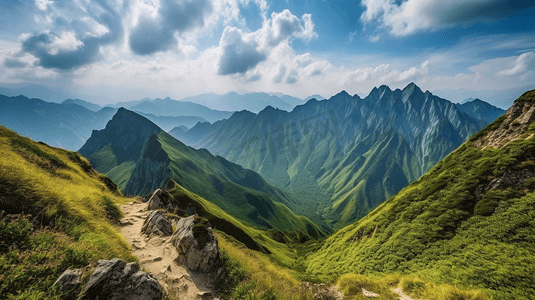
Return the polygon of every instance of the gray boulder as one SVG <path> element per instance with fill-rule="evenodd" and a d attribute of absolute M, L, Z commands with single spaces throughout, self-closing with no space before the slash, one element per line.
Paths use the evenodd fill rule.
<path fill-rule="evenodd" d="M 211 228 L 207 222 L 196 216 L 189 217 L 180 219 L 177 223 L 175 232 L 173 234 L 171 241 L 176 248 L 179 254 L 178 261 L 190 270 L 207 273 L 211 273 L 215 279 L 222 279 L 224 275 L 223 263 L 219 251 L 217 239 L 213 234 Z"/>
<path fill-rule="evenodd" d="M 128 264 L 124 261 L 117 258 L 110 260 L 99 260 L 97 267 L 91 276 L 86 286 L 82 299 L 98 299 L 121 300 L 159 300 L 163 298 L 162 288 L 156 278 L 151 274 L 141 271 L 139 265 L 134 262 Z"/>
<path fill-rule="evenodd" d="M 82 271 L 78 269 L 73 270 L 67 269 L 60 276 L 53 285 L 54 286 L 59 285 L 60 292 L 61 291 L 68 291 L 72 290 L 76 288 L 80 285 L 81 281 Z"/>
<path fill-rule="evenodd" d="M 169 220 L 166 213 L 162 211 L 158 210 L 154 210 L 149 213 L 142 226 L 141 232 L 148 235 L 154 234 L 167 236 L 172 235 L 173 231 L 172 230 L 172 224 Z"/>
<path fill-rule="evenodd" d="M 157 189 L 144 198 L 148 204 L 148 210 L 152 210 L 161 209 L 167 210 L 173 212 L 178 208 L 178 204 L 174 201 L 176 201 L 170 194 L 165 191 L 161 189 Z"/>

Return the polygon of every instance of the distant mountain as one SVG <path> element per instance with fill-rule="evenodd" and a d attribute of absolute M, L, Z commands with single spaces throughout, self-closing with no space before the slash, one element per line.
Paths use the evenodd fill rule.
<path fill-rule="evenodd" d="M 8 96 L 15 96 L 24 95 L 31 98 L 38 98 L 48 102 L 60 103 L 63 100 L 69 98 L 73 98 L 72 94 L 61 89 L 57 89 L 52 87 L 38 84 L 30 83 L 0 83 L 0 94 Z"/>
<path fill-rule="evenodd" d="M 101 106 L 84 100 L 78 99 L 67 99 L 63 101 L 62 104 L 67 105 L 73 104 L 82 106 L 89 110 L 94 111 L 96 111 L 95 112 L 100 110 L 103 108 Z"/>
<path fill-rule="evenodd" d="M 530 85 L 502 90 L 485 90 L 477 91 L 465 89 L 448 89 L 434 90 L 433 93 L 438 96 L 450 99 L 455 102 L 463 101 L 463 99 L 472 98 L 478 98 L 483 99 L 487 102 L 500 108 L 505 109 L 509 108 L 513 103 L 513 99 L 515 99 L 525 91 L 535 89 L 535 83 Z"/>
<path fill-rule="evenodd" d="M 170 135 L 180 140 L 181 137 L 185 136 L 185 135 L 188 130 L 188 128 L 184 126 L 178 126 L 180 127 L 175 127 L 169 131 L 168 132 Z"/>
<path fill-rule="evenodd" d="M 467 98 L 457 104 L 464 104 L 472 101 L 476 99 L 472 97 L 468 97 L 470 98 Z"/>
<path fill-rule="evenodd" d="M 135 100 L 123 102 L 118 102 L 113 104 L 109 104 L 106 106 L 117 108 L 123 107 L 128 109 L 143 102 L 147 101 L 151 101 L 151 99 L 149 98 L 144 98 L 140 100 Z"/>
<path fill-rule="evenodd" d="M 298 236 L 317 237 L 323 234 L 311 221 L 296 215 L 289 209 L 296 205 L 285 193 L 274 187 L 253 171 L 245 169 L 218 156 L 213 156 L 206 149 L 196 150 L 185 145 L 171 136 L 147 119 L 122 107 L 108 123 L 105 129 L 93 132 L 92 136 L 78 152 L 88 158 L 97 171 L 104 173 L 119 185 L 123 193 L 130 195 L 145 195 L 159 187 L 170 178 L 174 180 L 181 186 L 216 204 L 226 212 L 250 226 L 262 229 L 276 228 L 282 231 Z"/>
<path fill-rule="evenodd" d="M 145 100 L 137 104 L 130 107 L 129 109 L 138 112 L 160 116 L 184 117 L 188 116 L 202 118 L 204 121 L 213 122 L 230 117 L 233 113 L 229 111 L 223 111 L 213 110 L 205 106 L 187 101 L 179 101 L 168 98 L 162 99 L 158 98 L 151 101 L 149 100 Z M 194 126 L 192 125 L 185 125 L 189 127 Z"/>
<path fill-rule="evenodd" d="M 181 140 L 196 148 L 205 148 L 234 162 L 258 172 L 273 184 L 298 199 L 297 212 L 305 215 L 326 228 L 338 228 L 364 216 L 375 207 L 421 176 L 438 162 L 484 126 L 486 122 L 461 111 L 451 102 L 422 91 L 413 83 L 401 90 L 391 90 L 388 86 L 375 87 L 366 98 L 351 96 L 344 91 L 324 101 L 311 100 L 289 112 L 273 108 L 269 106 L 257 114 L 246 111 L 237 112 L 228 119 L 211 124 L 198 124 L 183 135 Z"/>
<path fill-rule="evenodd" d="M 462 287 L 483 289 L 491 295 L 490 299 L 532 299 L 535 294 L 535 248 L 532 244 L 535 240 L 535 141 L 535 90 L 523 94 L 503 116 L 474 136 L 419 179 L 380 206 L 364 218 L 340 230 L 326 240 L 321 248 L 306 259 L 307 271 L 318 274 L 334 273 L 341 274 L 348 273 L 381 275 L 392 274 L 414 274 L 435 282 L 454 284 Z"/>
<path fill-rule="evenodd" d="M 235 92 L 231 92 L 223 95 L 219 95 L 211 93 L 188 97 L 181 100 L 200 104 L 217 110 L 228 111 L 237 111 L 246 110 L 257 113 L 265 108 L 265 107 L 270 106 L 284 110 L 291 111 L 295 105 L 304 103 L 296 98 L 289 96 L 284 98 L 293 103 L 286 103 L 278 97 L 264 93 L 250 93 L 241 95 Z"/>
<path fill-rule="evenodd" d="M 312 99 L 321 100 L 325 100 L 326 98 L 318 94 L 314 94 L 314 95 L 309 96 L 304 99 L 304 102 L 306 102 Z"/>
<path fill-rule="evenodd" d="M 492 122 L 505 113 L 506 111 L 490 104 L 479 99 L 474 99 L 474 100 L 466 102 L 462 104 L 456 104 L 457 108 L 463 112 L 477 119 L 485 121 L 487 124 Z"/>
<path fill-rule="evenodd" d="M 74 100 L 69 99 L 60 104 L 47 102 L 39 99 L 30 99 L 24 96 L 10 97 L 0 95 L 0 124 L 18 132 L 35 140 L 42 141 L 52 146 L 73 150 L 79 149 L 91 135 L 92 130 L 104 128 L 107 122 L 116 112 L 117 108 L 105 107 L 97 111 L 93 111 L 83 106 L 84 105 L 91 107 L 91 103 L 78 99 Z M 174 117 L 158 116 L 147 114 L 142 114 L 162 128 L 169 130 L 177 126 L 185 126 L 189 128 L 200 122 L 207 122 L 204 118 L 193 116 Z"/>
<path fill-rule="evenodd" d="M 275 96 L 282 100 L 282 101 L 295 107 L 295 106 L 303 104 L 307 102 L 302 99 L 295 97 L 283 94 L 283 93 L 276 92 L 272 92 L 270 93 L 266 93 L 271 96 Z"/>
<path fill-rule="evenodd" d="M 157 116 L 150 114 L 138 112 L 141 115 L 147 118 L 164 130 L 168 131 L 178 126 L 185 127 L 187 132 L 187 128 L 193 127 L 198 123 L 208 122 L 203 118 L 195 116 Z"/>
<path fill-rule="evenodd" d="M 52 146 L 73 150 L 81 147 L 91 134 L 93 129 L 97 129 L 104 128 L 107 122 L 115 113 L 117 109 L 109 108 L 104 108 L 96 112 L 87 109 L 79 105 L 75 104 L 64 105 L 64 104 L 46 102 L 39 99 L 30 99 L 24 96 L 11 97 L 0 95 L 0 123 L 24 136 L 26 136 L 38 141 L 42 141 Z"/>

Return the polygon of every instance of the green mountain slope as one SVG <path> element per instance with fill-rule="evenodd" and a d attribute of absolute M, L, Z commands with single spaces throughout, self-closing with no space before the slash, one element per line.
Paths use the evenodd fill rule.
<path fill-rule="evenodd" d="M 170 178 L 188 190 L 210 201 L 245 224 L 260 229 L 268 229 L 275 228 L 300 239 L 323 236 L 322 231 L 306 218 L 295 215 L 291 210 L 295 204 L 285 193 L 274 187 L 253 171 L 245 169 L 220 157 L 214 156 L 204 149 L 196 150 L 183 144 L 140 115 L 125 109 L 120 109 L 103 130 L 95 132 L 79 152 L 90 160 L 96 170 L 104 173 L 118 183 L 123 193 L 130 195 L 144 195 L 160 187 Z"/>
<path fill-rule="evenodd" d="M 296 198 L 296 211 L 308 217 L 328 230 L 337 229 L 356 220 L 418 178 L 488 123 L 460 111 L 453 103 L 422 91 L 413 83 L 402 89 L 392 90 L 386 86 L 374 88 L 366 98 L 348 95 L 345 91 L 323 101 L 311 100 L 289 112 L 269 107 L 256 114 L 245 111 L 238 112 L 228 119 L 211 124 L 198 124 L 186 132 L 179 133 L 177 137 L 196 148 L 204 148 L 229 160 L 256 171 L 273 184 Z"/>
<path fill-rule="evenodd" d="M 85 158 L 76 153 L 52 147 L 29 140 L 0 125 L 0 212 L 0 284 L 0 299 L 76 299 L 83 288 L 83 285 L 70 292 L 62 292 L 53 284 L 66 269 L 84 268 L 83 283 L 87 281 L 98 260 L 118 257 L 128 261 L 137 260 L 131 254 L 129 246 L 114 224 L 120 219 L 121 213 L 117 205 L 132 200 L 121 196 L 116 187 L 111 181 L 95 171 Z"/>
<path fill-rule="evenodd" d="M 530 91 L 521 96 L 505 115 L 487 127 L 435 166 L 432 170 L 391 198 L 359 221 L 341 229 L 327 239 L 321 249 L 307 258 L 307 270 L 312 273 L 341 274 L 350 272 L 365 274 L 389 274 L 396 273 L 413 274 L 439 282 L 471 287 L 488 289 L 495 299 L 531 299 L 535 293 L 535 247 L 535 146 L 535 91 Z"/>

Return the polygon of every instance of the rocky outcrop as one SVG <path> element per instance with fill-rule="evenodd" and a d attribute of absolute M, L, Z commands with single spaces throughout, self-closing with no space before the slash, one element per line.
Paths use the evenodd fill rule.
<path fill-rule="evenodd" d="M 501 148 L 508 144 L 508 143 L 521 137 L 528 132 L 529 125 L 535 121 L 535 90 L 524 93 L 508 110 L 499 122 L 493 124 L 493 128 L 473 141 L 473 146 L 483 149 L 488 147 L 495 148 Z"/>
<path fill-rule="evenodd" d="M 59 285 L 59 290 L 62 291 L 70 291 L 75 289 L 80 285 L 81 281 L 82 271 L 78 269 L 74 270 L 66 269 L 60 276 L 53 285 L 54 286 Z"/>
<path fill-rule="evenodd" d="M 224 277 L 224 272 L 223 263 L 219 251 L 217 239 L 213 234 L 208 222 L 195 215 L 185 218 L 180 219 L 177 223 L 175 232 L 173 234 L 171 241 L 176 248 L 179 254 L 178 261 L 192 271 L 196 271 L 213 274 L 216 281 Z"/>
<path fill-rule="evenodd" d="M 154 210 L 149 213 L 142 226 L 141 232 L 148 235 L 154 234 L 166 236 L 170 236 L 173 232 L 172 228 L 172 224 L 164 211 Z"/>
<path fill-rule="evenodd" d="M 97 267 L 91 276 L 86 286 L 82 299 L 135 300 L 159 300 L 163 298 L 162 290 L 156 278 L 151 274 L 140 271 L 139 265 L 134 262 L 128 264 L 124 261 L 117 258 L 110 260 L 99 260 Z"/>
<path fill-rule="evenodd" d="M 148 205 L 148 210 L 163 209 L 172 212 L 179 208 L 178 204 L 174 198 L 170 194 L 165 191 L 161 189 L 157 189 L 144 198 L 144 200 Z"/>

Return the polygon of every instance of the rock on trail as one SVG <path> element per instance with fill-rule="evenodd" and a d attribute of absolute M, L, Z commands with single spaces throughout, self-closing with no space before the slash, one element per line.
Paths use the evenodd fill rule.
<path fill-rule="evenodd" d="M 143 269 L 150 273 L 154 274 L 162 286 L 169 295 L 182 299 L 212 299 L 214 292 L 213 280 L 207 274 L 198 274 L 190 271 L 180 264 L 177 259 L 179 255 L 175 247 L 171 242 L 171 236 L 153 234 L 147 235 L 140 233 L 144 222 L 148 217 L 147 203 L 137 202 L 121 206 L 124 216 L 121 221 L 122 229 L 122 233 L 127 241 L 131 246 L 133 255 L 137 256 Z"/>

